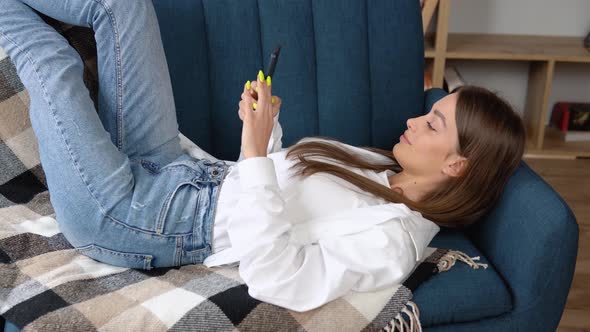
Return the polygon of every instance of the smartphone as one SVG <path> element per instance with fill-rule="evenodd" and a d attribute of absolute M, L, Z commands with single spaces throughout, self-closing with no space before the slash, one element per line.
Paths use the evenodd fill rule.
<path fill-rule="evenodd" d="M 269 76 L 273 77 L 276 66 L 278 59 L 281 47 L 281 45 L 277 45 L 270 55 L 269 64 L 264 77 Z"/>
<path fill-rule="evenodd" d="M 274 73 L 278 59 L 281 47 L 280 43 L 271 53 L 267 69 L 265 73 L 263 73 L 265 77 L 271 76 L 272 78 L 274 75 Z M 251 93 L 252 96 L 256 101 L 258 96 L 256 91 L 252 88 Z"/>

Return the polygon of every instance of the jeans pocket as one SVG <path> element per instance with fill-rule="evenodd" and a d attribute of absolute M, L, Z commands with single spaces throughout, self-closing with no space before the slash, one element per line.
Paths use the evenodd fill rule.
<path fill-rule="evenodd" d="M 172 235 L 187 234 L 192 233 L 194 228 L 197 217 L 200 212 L 199 199 L 203 189 L 202 185 L 198 183 L 188 182 L 182 182 L 177 185 L 166 197 L 161 208 L 156 228 L 156 232 L 160 234 Z"/>
<path fill-rule="evenodd" d="M 153 257 L 152 255 L 117 251 L 92 244 L 75 249 L 79 252 L 84 255 L 100 262 L 116 266 L 128 268 L 149 270 L 153 268 L 151 264 Z"/>

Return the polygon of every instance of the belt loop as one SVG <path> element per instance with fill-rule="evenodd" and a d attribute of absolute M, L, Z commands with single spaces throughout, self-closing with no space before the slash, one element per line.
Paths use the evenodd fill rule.
<path fill-rule="evenodd" d="M 176 239 L 175 261 L 174 262 L 175 266 L 181 266 L 183 261 L 184 251 L 183 236 L 177 236 Z"/>

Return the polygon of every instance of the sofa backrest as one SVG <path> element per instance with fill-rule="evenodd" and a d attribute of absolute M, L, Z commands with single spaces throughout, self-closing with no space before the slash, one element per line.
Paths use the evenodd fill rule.
<path fill-rule="evenodd" d="M 239 1 L 217 0 L 154 0 L 173 87 L 180 131 L 202 148 L 220 159 L 235 160 L 239 157 L 242 124 L 237 113 L 243 86 L 247 80 L 254 80 L 259 69 L 265 71 L 270 53 L 278 43 L 282 48 L 273 79 L 273 94 L 283 98 L 280 120 L 284 130 L 283 148 L 304 137 L 318 135 L 336 138 L 348 144 L 391 149 L 405 129 L 407 119 L 421 114 L 423 107 L 423 82 L 424 50 L 420 6 L 417 0 L 384 0 L 374 1 L 340 0 L 307 1 L 281 0 L 243 0 Z"/>

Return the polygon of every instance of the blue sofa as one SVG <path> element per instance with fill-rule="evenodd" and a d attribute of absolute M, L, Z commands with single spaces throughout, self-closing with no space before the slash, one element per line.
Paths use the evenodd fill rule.
<path fill-rule="evenodd" d="M 283 143 L 285 147 L 306 136 L 320 135 L 333 137 L 350 144 L 391 149 L 406 127 L 406 120 L 428 111 L 434 102 L 446 94 L 441 88 L 423 92 L 424 49 L 420 8 L 418 0 L 381 0 L 377 1 L 335 0 L 308 1 L 298 0 L 154 0 L 171 75 L 180 129 L 187 137 L 218 158 L 236 161 L 240 150 L 241 122 L 236 112 L 244 82 L 255 78 L 259 69 L 265 69 L 270 52 L 278 43 L 283 46 L 273 81 L 273 93 L 283 98 L 281 121 L 284 131 Z M 523 161 L 493 211 L 477 224 L 464 231 L 441 230 L 430 246 L 461 250 L 490 264 L 490 269 L 474 271 L 463 263 L 424 282 L 414 294 L 421 313 L 421 322 L 426 331 L 554 331 L 560 320 L 572 280 L 577 254 L 578 226 L 572 211 L 560 196 Z M 5 330 L 12 331 L 14 327 L 8 323 Z"/>

